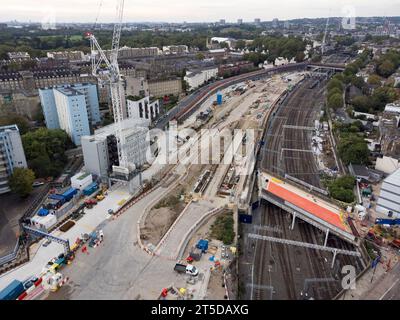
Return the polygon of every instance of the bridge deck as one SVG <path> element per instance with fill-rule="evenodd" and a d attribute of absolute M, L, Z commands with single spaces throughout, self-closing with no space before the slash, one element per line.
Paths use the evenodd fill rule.
<path fill-rule="evenodd" d="M 322 226 L 319 228 L 328 228 L 335 233 L 338 233 L 350 239 L 354 239 L 350 226 L 347 224 L 344 210 L 333 204 L 319 197 L 309 193 L 291 184 L 278 179 L 264 172 L 262 176 L 263 181 L 262 186 L 266 196 L 271 200 L 275 199 L 279 206 L 289 209 L 290 212 L 294 211 L 306 217 L 312 224 Z"/>
<path fill-rule="evenodd" d="M 284 200 L 296 206 L 337 227 L 345 231 L 348 231 L 348 229 L 341 219 L 340 215 L 340 211 L 326 208 L 324 205 L 319 205 L 320 201 L 315 199 L 315 197 L 311 200 L 304 196 L 289 190 L 289 189 L 271 181 L 267 184 L 267 191 Z"/>

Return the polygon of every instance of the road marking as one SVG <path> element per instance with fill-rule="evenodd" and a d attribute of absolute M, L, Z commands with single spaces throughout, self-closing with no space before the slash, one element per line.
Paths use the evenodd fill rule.
<path fill-rule="evenodd" d="M 387 293 L 395 286 L 400 279 L 397 279 L 391 286 L 390 288 L 386 290 L 384 294 L 378 299 L 381 300 L 382 300 Z"/>

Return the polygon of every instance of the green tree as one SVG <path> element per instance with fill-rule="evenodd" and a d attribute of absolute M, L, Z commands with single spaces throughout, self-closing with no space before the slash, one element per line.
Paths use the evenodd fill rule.
<path fill-rule="evenodd" d="M 243 40 L 238 40 L 235 45 L 236 48 L 239 49 L 244 49 L 246 46 L 246 42 Z"/>
<path fill-rule="evenodd" d="M 18 194 L 22 197 L 27 197 L 31 192 L 33 188 L 32 185 L 35 179 L 35 175 L 33 171 L 31 169 L 23 168 L 14 168 L 13 174 L 11 176 L 9 180 L 10 187 L 12 191 L 13 192 Z"/>
<path fill-rule="evenodd" d="M 368 83 L 374 85 L 380 85 L 381 83 L 381 79 L 377 74 L 373 74 L 368 77 Z"/>
<path fill-rule="evenodd" d="M 360 112 L 364 112 L 368 113 L 371 107 L 370 98 L 364 95 L 360 95 L 355 97 L 354 97 L 351 102 L 351 103 L 356 111 Z"/>
<path fill-rule="evenodd" d="M 336 93 L 334 94 L 332 94 L 328 99 L 328 107 L 332 109 L 337 109 L 342 107 L 343 105 L 343 98 L 342 94 Z"/>
<path fill-rule="evenodd" d="M 29 167 L 33 170 L 38 177 L 56 176 L 61 173 L 62 170 L 67 161 L 65 151 L 73 145 L 65 131 L 57 129 L 58 130 L 50 130 L 46 128 L 40 128 L 40 129 L 26 133 L 22 137 L 23 146 Z"/>
<path fill-rule="evenodd" d="M 342 91 L 343 91 L 343 86 L 342 82 L 338 79 L 336 78 L 332 78 L 329 82 L 327 86 L 327 90 L 329 91 L 333 89 L 333 88 L 337 88 Z"/>
<path fill-rule="evenodd" d="M 200 52 L 196 54 L 196 59 L 199 60 L 204 60 L 205 57 L 203 53 Z"/>
<path fill-rule="evenodd" d="M 354 164 L 367 164 L 369 161 L 369 156 L 370 152 L 369 151 L 368 146 L 363 137 L 361 137 L 353 133 L 341 136 L 338 145 L 338 149 L 339 155 L 345 164 L 348 165 L 351 163 Z"/>
<path fill-rule="evenodd" d="M 379 64 L 378 65 L 376 69 L 377 73 L 382 76 L 386 78 L 388 77 L 396 71 L 396 67 L 394 63 L 392 61 L 388 60 L 385 60 Z"/>
<path fill-rule="evenodd" d="M 349 175 L 345 175 L 336 179 L 335 180 L 328 183 L 328 189 L 330 193 L 331 196 L 336 199 L 347 203 L 353 202 L 355 198 L 354 195 L 353 189 L 355 185 L 355 178 Z"/>
<path fill-rule="evenodd" d="M 17 125 L 20 132 L 20 134 L 24 134 L 29 131 L 29 124 L 26 118 L 18 115 L 11 115 L 7 116 L 4 116 L 0 118 L 0 126 L 11 125 L 15 124 Z"/>

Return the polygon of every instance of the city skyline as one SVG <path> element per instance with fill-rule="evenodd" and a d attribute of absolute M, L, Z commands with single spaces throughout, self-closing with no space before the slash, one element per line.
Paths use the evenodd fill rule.
<path fill-rule="evenodd" d="M 275 18 L 286 20 L 302 18 L 309 18 L 338 17 L 347 15 L 364 17 L 381 16 L 400 16 L 400 0 L 393 1 L 382 0 L 378 9 L 373 1 L 354 0 L 350 3 L 345 0 L 338 0 L 333 4 L 328 1 L 304 0 L 299 1 L 291 0 L 285 0 L 273 4 L 257 0 L 251 0 L 246 3 L 246 10 L 243 10 L 242 3 L 237 0 L 221 0 L 217 2 L 206 0 L 199 3 L 193 0 L 186 1 L 184 7 L 181 1 L 172 0 L 167 3 L 157 0 L 150 3 L 141 0 L 134 3 L 130 2 L 125 4 L 124 22 L 214 22 L 223 19 L 228 23 L 243 19 L 243 22 L 253 22 L 255 18 L 259 18 L 263 21 L 270 21 Z M 114 2 L 110 0 L 88 0 L 83 4 L 77 0 L 72 0 L 67 3 L 59 0 L 51 1 L 47 0 L 41 1 L 41 6 L 32 5 L 32 1 L 20 0 L 4 6 L 3 14 L 0 13 L 0 21 L 10 21 L 10 17 L 20 22 L 41 22 L 49 19 L 59 23 L 80 22 L 94 22 L 98 16 L 98 21 L 106 23 L 113 22 L 115 14 Z M 80 7 L 80 12 L 76 13 L 76 7 Z"/>

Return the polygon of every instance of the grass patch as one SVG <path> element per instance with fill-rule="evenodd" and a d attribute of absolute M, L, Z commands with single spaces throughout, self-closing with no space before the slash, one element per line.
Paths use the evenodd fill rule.
<path fill-rule="evenodd" d="M 215 221 L 211 227 L 211 237 L 217 239 L 221 241 L 226 245 L 228 245 L 232 243 L 234 239 L 235 235 L 234 228 L 234 222 L 233 217 L 231 213 L 225 213 L 217 217 Z"/>

